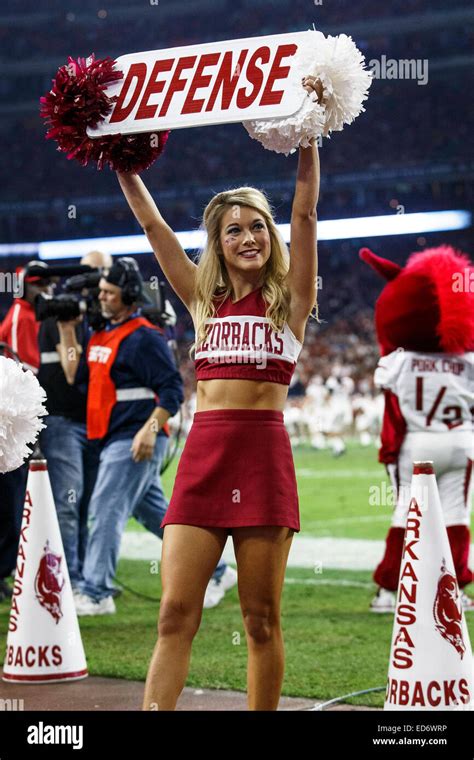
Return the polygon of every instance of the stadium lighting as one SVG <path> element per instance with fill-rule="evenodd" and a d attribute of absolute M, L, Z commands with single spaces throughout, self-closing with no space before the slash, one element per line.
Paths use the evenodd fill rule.
<path fill-rule="evenodd" d="M 318 221 L 318 240 L 330 240 L 357 239 L 361 241 L 368 237 L 394 236 L 398 235 L 415 234 L 465 229 L 471 226 L 472 216 L 470 212 L 459 210 L 428 212 L 405 214 L 392 214 L 375 216 Z M 290 224 L 281 224 L 279 228 L 286 242 L 290 241 Z"/>
<path fill-rule="evenodd" d="M 42 242 L 38 244 L 38 252 L 41 259 L 48 260 L 52 259 L 81 257 L 92 250 L 97 250 L 114 255 L 127 255 L 151 252 L 152 249 L 145 235 L 137 235 L 119 236 L 61 241 L 54 241 Z M 185 250 L 192 250 L 200 248 L 205 243 L 205 233 L 199 230 L 177 232 L 176 234 L 181 245 Z"/>
<path fill-rule="evenodd" d="M 318 221 L 318 240 L 323 241 L 350 239 L 358 239 L 361 243 L 370 237 L 390 236 L 459 230 L 469 228 L 472 223 L 472 213 L 462 210 L 448 210 L 406 214 L 396 214 Z M 79 258 L 92 250 L 99 250 L 112 255 L 130 255 L 151 252 L 151 248 L 145 234 L 121 236 L 49 241 L 34 243 L 0 245 L 0 255 L 24 254 L 37 255 L 44 260 L 71 258 Z M 199 250 L 205 243 L 205 232 L 199 230 L 181 231 L 176 233 L 180 243 L 185 250 Z M 279 224 L 278 227 L 286 242 L 290 242 L 290 224 Z"/>

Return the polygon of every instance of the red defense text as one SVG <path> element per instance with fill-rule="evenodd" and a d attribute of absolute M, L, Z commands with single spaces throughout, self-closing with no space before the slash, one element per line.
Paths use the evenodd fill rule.
<path fill-rule="evenodd" d="M 179 115 L 209 112 L 216 108 L 223 111 L 228 110 L 233 102 L 238 109 L 245 110 L 256 103 L 260 106 L 279 105 L 284 95 L 283 83 L 288 77 L 291 65 L 283 65 L 283 60 L 294 56 L 297 50 L 297 44 L 278 45 L 273 57 L 270 47 L 263 45 L 249 55 L 249 49 L 243 49 L 239 52 L 238 61 L 234 62 L 234 51 L 208 53 L 160 59 L 150 68 L 143 62 L 133 63 L 128 70 L 109 123 L 123 122 L 136 109 L 134 121 L 166 116 L 172 101 L 177 93 L 186 93 Z M 151 103 L 150 98 L 161 94 L 160 103 Z M 271 64 L 267 72 L 262 67 Z M 171 71 L 171 78 L 163 79 Z M 214 84 L 210 86 L 214 76 Z"/>

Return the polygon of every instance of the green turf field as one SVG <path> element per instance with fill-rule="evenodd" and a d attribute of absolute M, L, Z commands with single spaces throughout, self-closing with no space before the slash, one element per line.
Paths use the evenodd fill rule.
<path fill-rule="evenodd" d="M 288 568 L 283 597 L 283 620 L 287 659 L 283 694 L 326 700 L 351 692 L 384 685 L 387 673 L 393 616 L 369 614 L 368 606 L 374 590 L 370 572 L 326 569 L 317 574 L 308 569 Z M 369 504 L 370 487 L 380 486 L 385 479 L 383 468 L 377 464 L 375 448 L 365 449 L 353 444 L 345 456 L 334 459 L 329 452 L 295 451 L 295 461 L 298 475 L 303 535 L 382 539 L 389 523 L 391 506 Z M 117 601 L 118 615 L 99 618 L 81 618 L 80 623 L 90 674 L 144 680 L 154 642 L 161 580 L 152 562 L 121 560 L 117 578 L 128 587 L 154 600 L 144 599 L 126 590 Z M 204 611 L 202 626 L 195 641 L 188 684 L 195 687 L 245 690 L 246 647 L 237 594 L 234 587 L 216 609 Z M 0 651 L 3 656 L 9 608 L 6 602 L 0 604 Z M 383 694 L 375 694 L 348 700 L 360 705 L 382 706 Z M 164 476 L 165 493 L 169 496 L 176 464 Z M 469 614 L 471 642 L 474 638 L 474 614 Z M 130 522 L 128 530 L 142 530 L 138 523 Z"/>

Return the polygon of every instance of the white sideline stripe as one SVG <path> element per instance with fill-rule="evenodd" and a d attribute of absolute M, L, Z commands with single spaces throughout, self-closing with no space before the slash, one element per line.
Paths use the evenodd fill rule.
<path fill-rule="evenodd" d="M 316 521 L 311 521 L 311 526 L 321 528 L 325 526 L 340 525 L 344 525 L 348 523 L 356 523 L 361 522 L 361 523 L 384 522 L 390 519 L 392 512 L 391 510 L 390 513 L 379 515 L 358 516 L 343 518 L 331 518 L 326 520 Z"/>
<path fill-rule="evenodd" d="M 291 547 L 288 564 L 289 567 L 296 567 L 328 569 L 349 569 L 372 570 L 383 556 L 384 541 L 377 541 L 335 538 L 318 538 L 295 536 Z M 120 557 L 127 559 L 156 560 L 161 558 L 161 540 L 149 533 L 128 531 L 123 534 Z M 228 562 L 236 564 L 232 541 L 228 540 L 224 549 L 223 558 Z"/>
<path fill-rule="evenodd" d="M 382 558 L 386 542 L 382 540 L 367 540 L 336 538 L 316 538 L 304 536 L 295 536 L 292 545 L 289 556 L 288 567 L 310 568 L 314 570 L 317 566 L 319 572 L 329 569 L 362 570 L 373 570 Z M 128 531 L 123 534 L 120 558 L 150 561 L 160 559 L 162 541 L 152 534 L 141 532 Z M 223 558 L 232 564 L 236 564 L 232 541 L 228 540 L 224 549 Z"/>
<path fill-rule="evenodd" d="M 328 579 L 324 580 L 308 579 L 302 579 L 286 577 L 284 581 L 285 584 L 319 585 L 332 586 L 357 587 L 358 588 L 368 588 L 373 589 L 375 584 L 370 582 L 354 581 L 343 579 Z"/>
<path fill-rule="evenodd" d="M 377 477 L 384 481 L 387 478 L 384 470 L 382 467 L 377 470 L 328 470 L 308 469 L 296 469 L 296 473 L 297 477 L 308 478 L 328 478 L 333 479 L 334 477 L 341 478 L 370 478 Z"/>

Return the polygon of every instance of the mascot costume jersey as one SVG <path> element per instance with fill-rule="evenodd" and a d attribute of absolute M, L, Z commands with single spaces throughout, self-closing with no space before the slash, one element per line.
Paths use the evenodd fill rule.
<path fill-rule="evenodd" d="M 383 558 L 373 574 L 379 590 L 371 605 L 373 612 L 392 612 L 395 608 L 395 594 L 398 584 L 413 465 L 415 460 L 433 460 L 446 525 L 459 587 L 463 588 L 473 580 L 473 574 L 469 567 L 471 491 L 474 450 L 474 269 L 467 256 L 446 245 L 413 254 L 404 268 L 363 248 L 359 256 L 388 282 L 377 300 L 375 311 L 375 322 L 381 357 L 375 373 L 375 384 L 384 391 L 385 403 L 379 460 L 386 465 L 397 498 Z M 463 592 L 462 597 L 465 610 L 473 610 L 472 600 Z"/>

